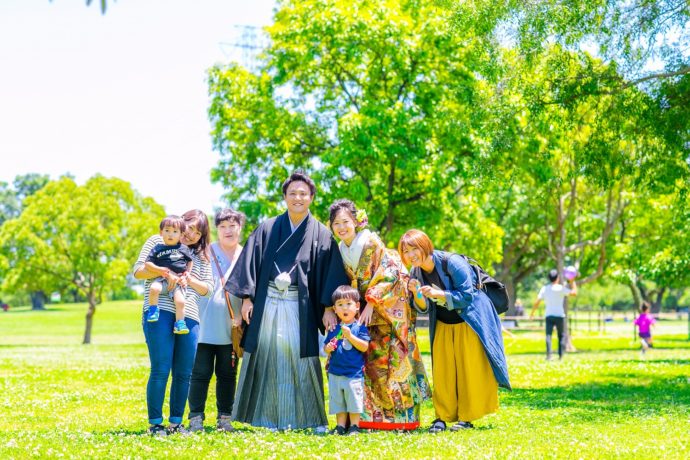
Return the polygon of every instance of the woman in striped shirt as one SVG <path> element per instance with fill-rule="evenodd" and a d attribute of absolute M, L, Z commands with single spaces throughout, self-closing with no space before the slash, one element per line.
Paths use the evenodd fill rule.
<path fill-rule="evenodd" d="M 145 268 L 145 262 L 152 248 L 157 244 L 163 242 L 161 236 L 157 234 L 149 238 L 144 245 L 133 268 L 134 278 L 146 280 L 145 287 L 144 314 L 149 308 L 148 299 L 151 280 L 164 275 L 171 290 L 178 282 L 188 287 L 185 303 L 185 321 L 190 333 L 186 335 L 173 335 L 173 324 L 175 320 L 175 305 L 168 295 L 160 296 L 159 301 L 160 316 L 158 322 L 147 322 L 142 319 L 143 328 L 149 353 L 151 368 L 147 386 L 147 404 L 150 427 L 149 431 L 153 436 L 184 431 L 182 422 L 190 384 L 190 380 L 197 344 L 199 328 L 199 309 L 198 304 L 201 296 L 211 296 L 214 287 L 208 252 L 210 235 L 207 217 L 201 210 L 191 210 L 181 216 L 187 224 L 187 229 L 180 239 L 181 243 L 189 247 L 193 254 L 193 269 L 188 279 L 171 272 L 161 273 L 150 271 Z M 168 378 L 172 370 L 172 379 L 170 394 L 170 407 L 169 428 L 164 428 L 162 410 Z"/>

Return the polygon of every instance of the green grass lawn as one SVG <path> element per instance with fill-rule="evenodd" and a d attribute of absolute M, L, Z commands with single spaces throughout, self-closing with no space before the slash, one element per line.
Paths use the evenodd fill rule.
<path fill-rule="evenodd" d="M 366 433 L 355 439 L 335 436 L 320 437 L 301 432 L 275 433 L 238 424 L 236 433 L 226 434 L 211 431 L 186 437 L 152 438 L 146 434 L 145 388 L 149 364 L 140 321 L 140 302 L 111 302 L 100 306 L 94 319 L 93 345 L 81 346 L 86 305 L 62 305 L 42 313 L 19 308 L 0 314 L 0 399 L 4 415 L 0 420 L 0 458 L 60 457 L 97 458 L 201 458 L 264 457 L 409 458 L 690 458 L 690 344 L 683 321 L 658 324 L 654 348 L 643 361 L 628 327 L 610 327 L 605 334 L 578 331 L 574 341 L 579 353 L 569 354 L 562 362 L 544 361 L 542 332 L 520 331 L 505 339 L 513 392 L 500 392 L 500 411 L 477 422 L 475 430 L 431 435 L 422 430 L 412 433 Z M 423 422 L 425 429 L 435 416 L 430 401 L 423 408 Z M 208 419 L 216 418 L 212 383 Z M 428 350 L 428 331 L 422 330 L 420 335 L 422 350 Z"/>

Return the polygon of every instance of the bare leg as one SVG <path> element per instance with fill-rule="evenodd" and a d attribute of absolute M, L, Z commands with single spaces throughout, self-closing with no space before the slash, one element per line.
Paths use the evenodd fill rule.
<path fill-rule="evenodd" d="M 350 422 L 351 426 L 358 426 L 359 424 L 360 418 L 360 414 L 358 413 L 351 413 L 349 414 Z"/>
<path fill-rule="evenodd" d="M 336 421 L 338 426 L 344 427 L 347 422 L 348 414 L 347 412 L 336 413 Z"/>
<path fill-rule="evenodd" d="M 155 281 L 151 283 L 149 293 L 149 305 L 158 305 L 159 297 L 163 289 L 163 285 L 159 281 Z"/>
<path fill-rule="evenodd" d="M 176 321 L 184 320 L 185 314 L 185 297 L 179 289 L 176 289 L 173 296 L 175 307 Z"/>

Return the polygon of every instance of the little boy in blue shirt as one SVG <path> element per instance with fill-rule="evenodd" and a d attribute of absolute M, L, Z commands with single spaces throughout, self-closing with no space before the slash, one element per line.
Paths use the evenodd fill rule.
<path fill-rule="evenodd" d="M 364 409 L 364 372 L 365 358 L 364 354 L 368 349 L 370 338 L 369 333 L 365 325 L 359 324 L 356 320 L 359 309 L 359 294 L 357 290 L 347 285 L 337 287 L 332 296 L 335 312 L 339 319 L 339 323 L 334 330 L 329 332 L 324 342 L 324 350 L 328 356 L 328 362 L 327 366 L 329 385 L 329 413 L 336 415 L 337 426 L 332 432 L 341 435 L 351 435 L 359 433 L 359 425 L 360 415 Z M 349 416 L 350 424 L 349 430 L 345 428 Z"/>

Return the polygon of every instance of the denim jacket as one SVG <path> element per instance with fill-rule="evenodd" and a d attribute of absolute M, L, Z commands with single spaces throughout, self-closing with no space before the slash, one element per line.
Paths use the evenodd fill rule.
<path fill-rule="evenodd" d="M 456 254 L 435 250 L 432 255 L 433 261 L 440 278 L 445 286 L 446 306 L 441 306 L 427 299 L 427 305 L 430 323 L 430 336 L 432 347 L 435 333 L 437 308 L 445 308 L 458 311 L 461 317 L 479 337 L 499 386 L 511 390 L 503 342 L 501 322 L 490 300 L 483 291 L 476 289 L 476 276 L 469 264 L 465 259 Z M 420 267 L 414 267 L 411 272 L 411 276 L 424 284 Z M 448 274 L 444 271 L 442 261 L 444 257 L 447 261 Z"/>

